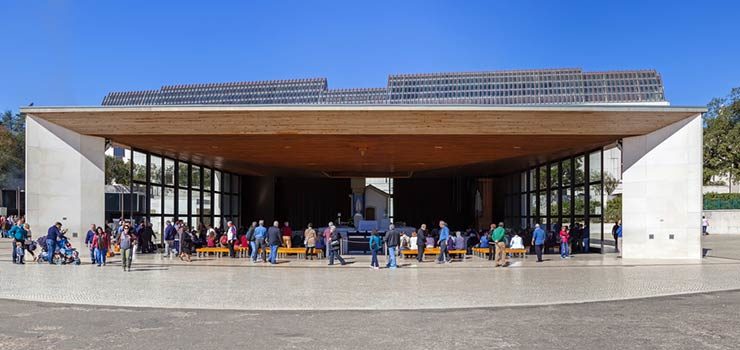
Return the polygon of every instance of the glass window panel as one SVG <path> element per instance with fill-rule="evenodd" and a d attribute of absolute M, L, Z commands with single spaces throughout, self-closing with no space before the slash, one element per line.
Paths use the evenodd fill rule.
<path fill-rule="evenodd" d="M 569 186 L 571 183 L 571 173 L 572 175 L 571 166 L 571 161 L 572 160 L 568 159 L 561 162 L 561 166 L 562 172 L 561 180 L 562 186 Z"/>
<path fill-rule="evenodd" d="M 527 215 L 527 194 L 521 194 L 520 201 L 520 211 L 521 209 L 520 215 L 525 216 Z"/>
<path fill-rule="evenodd" d="M 541 216 L 546 216 L 547 212 L 547 192 L 543 191 L 539 191 L 539 210 L 538 215 Z"/>
<path fill-rule="evenodd" d="M 222 182 L 221 176 L 221 172 L 217 170 L 214 170 L 214 191 L 219 192 L 221 191 L 221 180 Z"/>
<path fill-rule="evenodd" d="M 207 216 L 211 216 L 211 193 L 209 192 L 205 192 L 204 190 L 203 194 L 203 198 L 202 213 Z"/>
<path fill-rule="evenodd" d="M 149 209 L 151 214 L 162 214 L 161 208 L 162 204 L 162 186 L 155 186 L 153 185 L 149 188 L 151 189 L 150 198 L 150 207 Z"/>
<path fill-rule="evenodd" d="M 593 216 L 589 218 L 590 221 L 588 226 L 584 228 L 587 232 L 590 239 L 590 245 L 597 245 L 601 242 L 602 226 L 602 221 L 601 216 Z M 610 235 L 604 235 L 604 245 L 614 245 L 615 243 Z M 586 232 L 584 232 L 584 237 L 586 236 Z"/>
<path fill-rule="evenodd" d="M 212 217 L 210 216 L 207 216 L 203 217 L 203 223 L 206 227 L 210 227 L 212 224 Z"/>
<path fill-rule="evenodd" d="M 187 188 L 189 185 L 189 174 L 188 165 L 187 163 L 179 162 L 178 165 L 178 181 L 179 187 L 183 188 Z"/>
<path fill-rule="evenodd" d="M 232 195 L 231 198 L 231 214 L 234 215 L 239 215 L 239 205 L 238 200 L 239 202 L 239 196 L 237 195 Z"/>
<path fill-rule="evenodd" d="M 231 192 L 231 177 L 229 174 L 225 174 L 223 184 L 223 188 L 222 192 Z"/>
<path fill-rule="evenodd" d="M 233 176 L 232 174 L 231 188 L 231 192 L 234 193 L 238 193 L 240 192 L 239 183 L 239 175 L 234 174 Z"/>
<path fill-rule="evenodd" d="M 191 230 L 196 229 L 199 227 L 200 223 L 200 218 L 197 216 L 192 216 L 190 219 L 190 228 Z"/>
<path fill-rule="evenodd" d="M 146 185 L 142 184 L 138 184 L 134 183 L 132 189 L 134 196 L 134 205 L 133 212 L 137 215 L 141 215 L 145 212 L 146 208 L 147 200 Z"/>
<path fill-rule="evenodd" d="M 217 193 L 215 193 L 214 196 L 213 207 L 213 211 L 214 215 L 218 216 L 221 215 L 221 194 Z"/>
<path fill-rule="evenodd" d="M 133 180 L 138 181 L 146 181 L 146 154 L 134 151 L 133 154 Z"/>
<path fill-rule="evenodd" d="M 547 187 L 547 167 L 545 166 L 541 166 L 538 168 L 539 176 L 539 189 L 546 189 Z"/>
<path fill-rule="evenodd" d="M 230 206 L 231 208 L 231 200 L 229 195 L 224 194 L 223 197 L 222 204 L 223 202 L 223 209 L 222 213 L 225 215 L 230 215 L 231 211 Z"/>
<path fill-rule="evenodd" d="M 549 214 L 554 217 L 556 217 L 559 215 L 558 200 L 558 190 L 551 190 L 550 193 L 550 207 Z"/>
<path fill-rule="evenodd" d="M 530 210 L 529 215 L 532 216 L 536 216 L 537 214 L 537 197 L 536 193 L 532 193 L 531 195 L 530 193 Z"/>
<path fill-rule="evenodd" d="M 207 168 L 203 168 L 203 186 L 204 190 L 210 190 L 211 188 L 211 169 Z"/>
<path fill-rule="evenodd" d="M 576 185 L 583 184 L 585 179 L 585 169 L 584 156 L 580 156 L 576 158 L 575 159 L 575 183 Z"/>
<path fill-rule="evenodd" d="M 156 238 L 152 237 L 152 241 L 156 243 L 157 242 L 161 241 L 161 239 L 162 225 L 163 221 L 161 216 L 150 216 L 149 220 L 151 224 L 152 229 Z"/>
<path fill-rule="evenodd" d="M 574 204 L 575 214 L 576 216 L 585 214 L 584 213 L 585 205 L 585 197 L 584 188 L 580 186 L 575 188 L 574 195 Z"/>
<path fill-rule="evenodd" d="M 565 216 L 570 217 L 571 213 L 571 189 L 569 188 L 563 188 L 561 191 L 561 195 L 562 215 Z"/>
<path fill-rule="evenodd" d="M 520 175 L 521 179 L 521 192 L 526 192 L 527 190 L 527 182 L 526 184 L 527 177 L 526 172 L 522 172 Z"/>
<path fill-rule="evenodd" d="M 535 175 L 536 177 L 536 171 L 533 169 L 532 168 L 529 172 L 529 190 L 532 191 L 536 189 L 536 180 Z"/>
<path fill-rule="evenodd" d="M 200 167 L 198 166 L 192 165 L 191 168 L 191 187 L 194 188 L 200 188 L 201 180 L 201 176 Z"/>
<path fill-rule="evenodd" d="M 173 214 L 175 211 L 175 189 L 173 188 L 165 187 L 164 192 L 164 213 L 167 214 Z"/>
<path fill-rule="evenodd" d="M 590 186 L 589 211 L 590 215 L 601 215 L 602 211 L 601 210 L 602 197 L 601 188 L 601 184 L 595 184 Z"/>
<path fill-rule="evenodd" d="M 167 185 L 171 185 L 171 186 L 175 184 L 175 164 L 174 160 L 170 159 L 165 159 L 164 162 L 164 183 Z"/>
<path fill-rule="evenodd" d="M 550 187 L 553 188 L 557 188 L 559 185 L 559 180 L 558 182 L 559 177 L 558 170 L 558 165 L 557 163 L 550 165 Z"/>
<path fill-rule="evenodd" d="M 179 189 L 178 192 L 178 214 L 181 215 L 188 215 L 188 190 L 186 189 Z"/>
<path fill-rule="evenodd" d="M 597 151 L 589 154 L 589 176 L 591 182 L 597 182 L 601 181 L 601 151 Z"/>
<path fill-rule="evenodd" d="M 157 156 L 152 155 L 150 158 L 150 182 L 160 184 L 162 180 L 162 158 Z"/>
<path fill-rule="evenodd" d="M 191 192 L 191 215 L 200 215 L 201 211 L 200 200 L 200 191 L 194 190 L 192 191 Z"/>

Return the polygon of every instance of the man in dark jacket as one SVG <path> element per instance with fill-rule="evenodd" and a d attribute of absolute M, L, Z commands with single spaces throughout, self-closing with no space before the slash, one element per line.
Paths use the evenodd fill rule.
<path fill-rule="evenodd" d="M 174 225 L 168 220 L 166 222 L 166 226 L 164 232 L 164 244 L 165 252 L 163 256 L 171 257 L 172 250 L 174 247 L 174 241 L 177 231 Z"/>
<path fill-rule="evenodd" d="M 420 229 L 417 232 L 417 245 L 418 249 L 417 254 L 417 261 L 419 262 L 423 262 L 424 257 L 424 253 L 426 245 L 427 228 L 426 224 L 422 224 Z"/>
<path fill-rule="evenodd" d="M 277 264 L 277 256 L 278 250 L 282 242 L 282 234 L 279 228 L 279 222 L 274 220 L 273 226 L 267 230 L 267 240 L 270 247 L 270 253 L 268 261 L 272 264 Z"/>
<path fill-rule="evenodd" d="M 389 260 L 386 266 L 388 268 L 394 269 L 397 268 L 396 255 L 396 251 L 398 246 L 400 242 L 400 234 L 395 228 L 393 224 L 391 224 L 388 231 L 383 238 L 388 249 Z"/>

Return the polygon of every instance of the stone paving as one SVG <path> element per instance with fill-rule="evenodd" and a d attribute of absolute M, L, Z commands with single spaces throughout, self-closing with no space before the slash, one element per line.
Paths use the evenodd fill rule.
<path fill-rule="evenodd" d="M 623 261 L 612 254 L 577 255 L 572 259 L 561 261 L 557 255 L 547 255 L 547 261 L 538 265 L 533 258 L 513 260 L 509 268 L 493 268 L 492 263 L 478 258 L 442 265 L 429 262 L 418 264 L 413 259 L 401 260 L 403 266 L 397 270 L 383 269 L 376 271 L 369 269 L 369 256 L 358 256 L 348 259 L 354 263 L 346 266 L 326 266 L 326 260 L 309 262 L 284 259 L 280 265 L 253 264 L 245 259 L 213 258 L 197 260 L 190 264 L 174 259 L 163 259 L 157 255 L 140 255 L 134 263 L 134 271 L 123 272 L 118 258 L 113 258 L 108 266 L 98 268 L 88 262 L 80 266 L 52 266 L 32 263 L 22 266 L 10 264 L 10 246 L 7 240 L 0 242 L 0 298 L 76 304 L 176 308 L 254 310 L 383 310 L 468 308 L 552 304 L 627 299 L 726 290 L 740 289 L 740 261 L 725 257 L 710 257 L 699 261 Z M 740 243 L 739 237 L 717 243 L 725 247 Z M 716 239 L 709 236 L 706 246 Z"/>

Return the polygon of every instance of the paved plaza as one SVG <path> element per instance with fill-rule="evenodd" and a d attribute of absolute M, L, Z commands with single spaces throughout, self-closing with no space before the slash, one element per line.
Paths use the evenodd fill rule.
<path fill-rule="evenodd" d="M 444 309 L 523 306 L 574 303 L 639 298 L 740 289 L 740 261 L 733 246 L 740 246 L 740 236 L 723 237 L 710 236 L 705 238 L 705 245 L 709 250 L 709 256 L 701 261 L 623 261 L 612 254 L 577 255 L 572 259 L 561 261 L 557 255 L 548 255 L 545 263 L 537 264 L 534 258 L 513 259 L 509 268 L 493 268 L 492 262 L 475 257 L 451 264 L 439 265 L 429 262 L 419 264 L 413 259 L 403 260 L 402 267 L 396 270 L 370 270 L 368 256 L 348 257 L 352 264 L 345 266 L 326 266 L 326 260 L 308 261 L 285 259 L 280 265 L 254 264 L 245 259 L 211 258 L 196 260 L 190 264 L 174 259 L 163 259 L 157 255 L 139 255 L 132 272 L 123 272 L 118 258 L 113 258 L 108 266 L 97 267 L 88 263 L 78 266 L 52 266 L 30 263 L 20 267 L 9 262 L 9 243 L 5 239 L 0 245 L 0 298 L 17 300 L 92 305 L 186 309 L 272 310 L 369 310 Z M 331 298 L 324 297 L 330 290 Z"/>

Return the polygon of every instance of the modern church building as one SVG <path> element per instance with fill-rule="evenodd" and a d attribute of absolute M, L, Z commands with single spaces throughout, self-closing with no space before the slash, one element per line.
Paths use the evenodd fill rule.
<path fill-rule="evenodd" d="M 156 90 L 109 93 L 99 107 L 22 107 L 27 116 L 26 214 L 32 227 L 46 227 L 59 220 L 73 232 L 85 232 L 90 223 L 102 224 L 105 219 L 105 150 L 112 146 L 125 148 L 130 160 L 129 194 L 119 207 L 124 217 L 151 221 L 158 232 L 166 220 L 180 218 L 194 226 L 201 224 L 220 226 L 228 219 L 244 225 L 256 219 L 290 221 L 297 228 L 343 218 L 384 219 L 412 226 L 446 220 L 454 231 L 484 227 L 499 220 L 514 228 L 531 228 L 537 223 L 549 228 L 577 224 L 585 225 L 590 248 L 597 252 L 613 252 L 612 222 L 623 219 L 624 258 L 701 258 L 700 228 L 702 204 L 702 108 L 669 106 L 660 75 L 653 70 L 588 72 L 577 69 L 536 70 L 390 75 L 385 88 L 329 89 L 326 78 L 164 86 Z M 389 207 L 379 211 L 364 201 L 368 178 L 387 180 Z"/>

